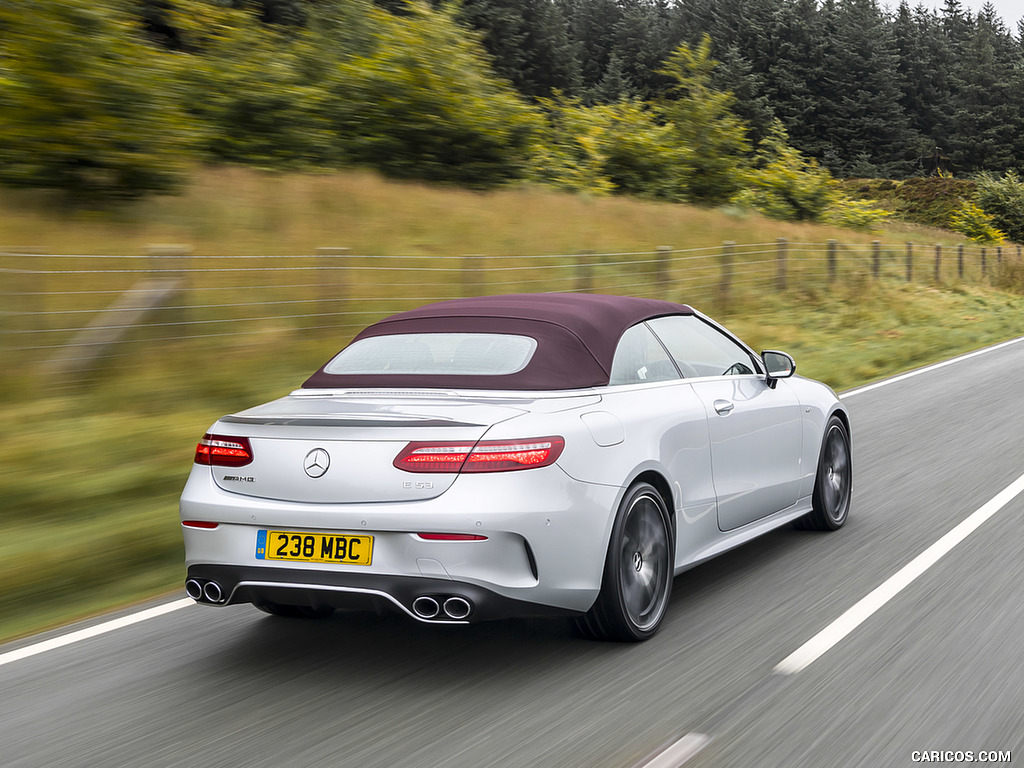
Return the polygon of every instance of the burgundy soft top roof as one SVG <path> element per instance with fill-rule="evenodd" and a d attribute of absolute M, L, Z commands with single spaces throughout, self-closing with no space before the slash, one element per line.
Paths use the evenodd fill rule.
<path fill-rule="evenodd" d="M 659 300 L 594 294 L 549 293 L 545 294 L 518 294 L 449 300 L 393 315 L 370 326 L 355 336 L 353 342 L 369 337 L 410 333 L 476 332 L 527 335 L 537 341 L 536 352 L 525 368 L 513 374 L 498 375 L 328 374 L 323 367 L 302 385 L 306 388 L 438 388 L 507 390 L 561 390 L 607 385 L 616 344 L 623 332 L 640 321 L 660 316 L 694 313 L 690 306 Z"/>

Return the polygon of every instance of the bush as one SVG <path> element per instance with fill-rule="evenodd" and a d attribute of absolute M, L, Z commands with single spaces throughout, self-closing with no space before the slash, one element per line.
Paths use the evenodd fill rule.
<path fill-rule="evenodd" d="M 977 190 L 972 201 L 991 217 L 993 225 L 1004 232 L 1012 240 L 1019 243 L 1024 243 L 1024 183 L 1015 171 L 1010 170 L 1001 178 L 989 173 L 979 174 L 975 180 Z"/>
<path fill-rule="evenodd" d="M 999 244 L 1005 240 L 1005 234 L 995 227 L 993 218 L 972 202 L 965 202 L 962 207 L 951 216 L 950 227 L 973 241 L 985 244 Z"/>
<path fill-rule="evenodd" d="M 182 181 L 186 158 L 195 137 L 180 103 L 181 90 L 174 80 L 170 55 L 144 43 L 129 16 L 111 0 L 14 0 L 0 4 L 0 150 L 0 181 L 11 185 L 56 189 L 79 201 L 138 197 L 150 192 L 171 190 Z"/>
<path fill-rule="evenodd" d="M 428 6 L 410 4 L 406 15 L 396 16 L 380 10 L 372 10 L 374 52 L 346 59 L 334 69 L 329 86 L 328 117 L 340 143 L 344 158 L 351 163 L 373 167 L 391 176 L 436 181 L 452 181 L 475 187 L 487 187 L 522 176 L 532 135 L 540 125 L 536 112 L 519 98 L 510 85 L 491 75 L 481 46 L 456 24 L 451 7 L 433 11 Z"/>
<path fill-rule="evenodd" d="M 755 167 L 748 173 L 743 189 L 731 199 L 734 204 L 753 209 L 769 217 L 784 220 L 818 221 L 838 196 L 836 184 L 827 170 L 820 167 L 814 159 L 808 159 L 788 144 L 788 138 L 781 123 L 777 119 L 761 144 L 755 157 Z"/>

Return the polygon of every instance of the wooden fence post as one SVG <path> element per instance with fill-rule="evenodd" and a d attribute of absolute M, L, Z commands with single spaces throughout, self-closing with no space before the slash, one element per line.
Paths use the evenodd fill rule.
<path fill-rule="evenodd" d="M 718 304 L 722 311 L 727 311 L 730 301 L 734 253 L 736 245 L 734 241 L 725 241 L 722 247 L 721 260 L 721 272 L 719 284 L 718 299 Z"/>
<path fill-rule="evenodd" d="M 981 265 L 981 275 L 983 279 L 986 276 L 987 272 L 987 251 L 986 247 L 981 247 L 981 253 L 980 257 Z"/>
<path fill-rule="evenodd" d="M 318 302 L 321 312 L 328 312 L 333 310 L 348 298 L 346 269 L 340 268 L 342 260 L 350 255 L 350 248 L 344 247 L 317 247 L 316 252 L 319 282 L 318 289 Z"/>
<path fill-rule="evenodd" d="M 672 250 L 671 246 L 662 245 L 657 247 L 655 257 L 655 289 L 660 296 L 664 297 L 668 295 L 668 264 L 671 256 Z"/>
<path fill-rule="evenodd" d="M 788 242 L 786 238 L 777 238 L 776 245 L 776 257 L 777 263 L 776 286 L 778 291 L 785 291 L 787 288 L 787 271 L 788 249 Z"/>
<path fill-rule="evenodd" d="M 908 241 L 906 244 L 906 281 L 910 283 L 913 279 L 913 243 Z"/>
<path fill-rule="evenodd" d="M 479 262 L 483 255 L 479 254 L 464 254 L 462 258 L 460 271 L 463 297 L 470 297 L 480 295 L 481 276 L 479 268 Z"/>
<path fill-rule="evenodd" d="M 880 275 L 881 257 L 881 244 L 879 240 L 874 240 L 872 243 L 872 274 L 875 279 L 878 279 Z"/>
<path fill-rule="evenodd" d="M 833 239 L 829 239 L 827 245 L 828 282 L 833 283 L 836 281 L 837 273 L 837 241 Z"/>
<path fill-rule="evenodd" d="M 958 245 L 958 276 L 961 281 L 964 277 L 964 271 L 965 267 L 964 262 L 964 246 L 962 243 Z"/>
<path fill-rule="evenodd" d="M 143 249 L 153 276 L 154 289 L 167 291 L 166 298 L 158 300 L 158 303 L 169 304 L 176 301 L 182 307 L 188 287 L 188 261 L 193 253 L 193 246 L 186 244 L 147 244 Z M 178 308 L 162 314 L 163 319 L 171 323 L 191 323 L 184 308 Z M 188 333 L 188 325 L 182 326 L 182 333 Z"/>
<path fill-rule="evenodd" d="M 583 292 L 590 292 L 593 287 L 593 265 L 592 261 L 593 251 L 589 250 L 582 250 L 577 252 L 575 275 L 575 290 Z"/>
<path fill-rule="evenodd" d="M 934 274 L 934 280 L 936 283 L 940 282 L 941 278 L 942 244 L 935 244 L 935 251 Z"/>

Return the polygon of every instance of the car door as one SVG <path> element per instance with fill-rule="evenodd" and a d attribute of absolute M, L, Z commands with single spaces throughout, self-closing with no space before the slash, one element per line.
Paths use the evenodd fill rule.
<path fill-rule="evenodd" d="M 801 483 L 802 429 L 800 403 L 787 381 L 776 381 L 774 387 L 769 386 L 757 360 L 746 347 L 722 330 L 698 316 L 679 316 L 657 318 L 648 322 L 696 393 L 706 411 L 711 442 L 713 482 L 717 499 L 719 528 L 724 531 L 734 529 L 791 506 L 797 502 Z"/>

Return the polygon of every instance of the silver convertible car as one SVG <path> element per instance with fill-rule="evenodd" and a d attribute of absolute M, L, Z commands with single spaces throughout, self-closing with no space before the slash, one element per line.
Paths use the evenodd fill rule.
<path fill-rule="evenodd" d="M 675 574 L 787 523 L 827 531 L 844 525 L 850 505 L 852 472 L 849 416 L 831 388 L 795 375 L 794 359 L 779 351 L 756 353 L 715 322 L 686 305 L 657 300 L 586 294 L 523 294 L 446 301 L 394 315 L 368 327 L 299 388 L 284 398 L 219 419 L 200 440 L 179 507 L 187 554 L 186 594 L 204 605 L 251 603 L 272 615 L 322 617 L 338 609 L 395 609 L 418 621 L 448 625 L 511 616 L 569 614 L 585 636 L 607 640 L 642 641 L 657 632 L 666 611 Z"/>

